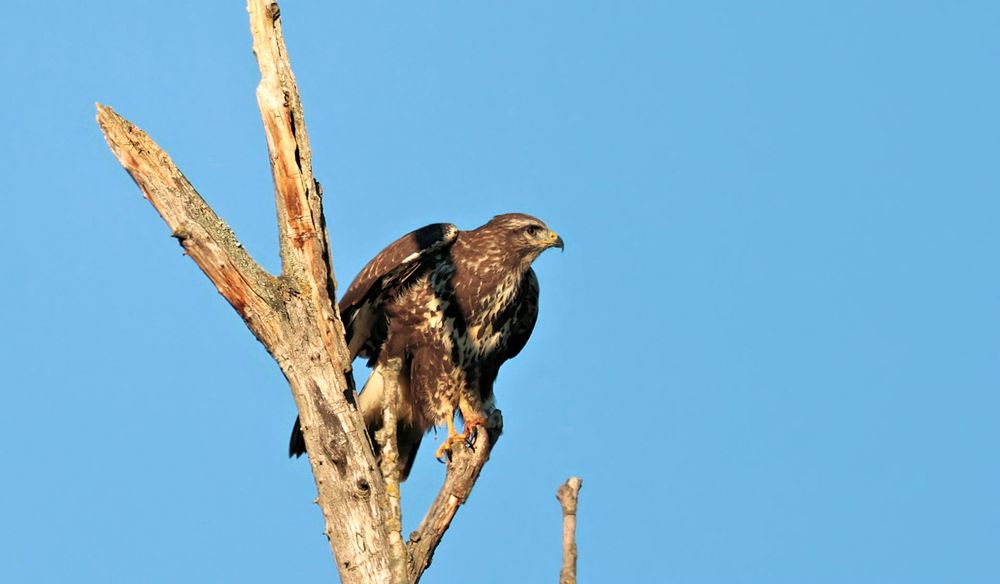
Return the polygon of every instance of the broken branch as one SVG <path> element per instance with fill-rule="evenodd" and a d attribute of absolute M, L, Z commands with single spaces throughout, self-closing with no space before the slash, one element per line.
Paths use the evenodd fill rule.
<path fill-rule="evenodd" d="M 576 584 L 577 547 L 575 541 L 576 519 L 578 496 L 583 481 L 578 477 L 571 477 L 562 485 L 558 488 L 556 496 L 562 508 L 563 517 L 562 536 L 562 566 L 559 580 L 560 584 Z"/>
<path fill-rule="evenodd" d="M 278 282 L 252 259 L 231 230 L 207 204 L 167 154 L 143 131 L 116 113 L 111 107 L 97 103 L 97 121 L 112 152 L 171 230 L 172 234 L 225 298 L 243 318 L 256 336 L 266 344 L 276 339 L 277 331 L 272 320 L 274 314 L 273 307 L 279 294 Z"/>
<path fill-rule="evenodd" d="M 444 483 L 419 526 L 411 535 L 407 546 L 410 557 L 410 583 L 416 584 L 425 570 L 430 566 L 435 551 L 461 505 L 466 502 L 497 440 L 502 432 L 503 420 L 501 410 L 495 409 L 489 415 L 486 425 L 476 429 L 476 438 L 471 448 L 453 448 L 451 456 L 447 464 L 447 471 Z"/>
<path fill-rule="evenodd" d="M 280 11 L 277 3 L 264 0 L 248 0 L 248 9 L 254 51 L 261 76 L 256 93 L 269 152 L 269 157 L 274 183 L 283 276 L 294 282 L 294 286 L 308 296 L 319 317 L 320 330 L 325 345 L 332 358 L 346 364 L 345 372 L 350 370 L 350 361 L 344 339 L 344 331 L 336 312 L 336 288 L 322 203 L 322 188 L 312 174 L 311 151 L 301 100 L 282 34 Z"/>

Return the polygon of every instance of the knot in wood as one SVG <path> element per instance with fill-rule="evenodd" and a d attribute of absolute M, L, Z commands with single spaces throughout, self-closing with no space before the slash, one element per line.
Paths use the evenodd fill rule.
<path fill-rule="evenodd" d="M 355 485 L 357 490 L 355 496 L 358 498 L 366 499 L 370 497 L 371 491 L 371 486 L 365 478 L 359 478 Z"/>
<path fill-rule="evenodd" d="M 578 477 L 572 477 L 558 488 L 556 495 L 557 499 L 560 503 L 564 515 L 575 515 L 577 511 L 578 495 L 583 481 Z"/>
<path fill-rule="evenodd" d="M 190 239 L 191 235 L 187 228 L 183 226 L 177 228 L 171 233 L 171 237 L 176 238 L 182 247 L 183 247 L 186 241 Z"/>

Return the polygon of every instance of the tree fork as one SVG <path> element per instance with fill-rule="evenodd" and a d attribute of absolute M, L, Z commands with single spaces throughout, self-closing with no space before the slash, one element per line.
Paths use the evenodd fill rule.
<path fill-rule="evenodd" d="M 144 193 L 186 251 L 238 313 L 278 363 L 291 388 L 298 410 L 330 542 L 343 583 L 389 582 L 389 554 L 385 487 L 347 378 L 351 366 L 334 298 L 335 281 L 322 207 L 322 191 L 312 175 L 311 153 L 299 96 L 282 37 L 277 3 L 251 0 L 247 3 L 255 52 L 262 76 L 257 95 L 266 134 L 274 182 L 282 260 L 282 276 L 269 275 L 248 254 L 225 223 L 214 213 L 163 150 L 149 136 L 106 106 L 98 105 L 98 122 L 113 153 Z"/>

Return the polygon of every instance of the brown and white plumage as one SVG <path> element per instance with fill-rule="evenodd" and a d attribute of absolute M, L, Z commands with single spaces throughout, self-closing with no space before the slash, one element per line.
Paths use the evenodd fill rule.
<path fill-rule="evenodd" d="M 403 364 L 398 381 L 400 392 L 397 435 L 402 479 L 408 475 L 423 434 L 435 425 L 449 425 L 457 409 L 467 425 L 480 423 L 493 406 L 493 384 L 502 363 L 520 353 L 533 329 L 538 309 L 538 282 L 530 263 L 545 249 L 564 246 L 562 240 L 541 221 L 529 215 L 515 213 L 498 216 L 475 230 L 461 231 L 451 224 L 432 224 L 396 240 L 371 260 L 352 282 L 339 304 L 351 357 L 364 356 L 374 370 L 358 401 L 371 435 L 382 426 L 382 375 L 375 375 L 389 358 L 399 357 Z M 297 420 L 290 443 L 290 455 L 301 455 L 305 450 Z"/>

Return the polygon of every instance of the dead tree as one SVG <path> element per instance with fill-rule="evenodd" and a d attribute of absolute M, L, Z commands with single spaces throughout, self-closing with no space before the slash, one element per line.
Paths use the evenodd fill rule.
<path fill-rule="evenodd" d="M 395 438 L 390 431 L 379 436 L 385 451 L 382 468 L 377 465 L 351 383 L 351 365 L 336 301 L 336 283 L 322 201 L 322 187 L 312 174 L 311 153 L 299 95 L 282 36 L 278 3 L 262 0 L 248 0 L 252 45 L 262 76 L 256 94 L 267 141 L 275 191 L 282 274 L 271 275 L 253 260 L 224 221 L 218 217 L 167 155 L 148 135 L 108 107 L 98 104 L 97 121 L 113 153 L 169 227 L 173 236 L 243 319 L 251 331 L 275 359 L 288 382 L 295 400 L 331 548 L 344 584 L 415 584 L 430 564 L 435 549 L 475 483 L 502 428 L 502 418 L 497 410 L 487 425 L 487 434 L 471 449 L 456 449 L 448 464 L 443 487 L 408 542 L 402 536 L 398 473 L 393 470 Z"/>

